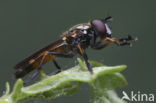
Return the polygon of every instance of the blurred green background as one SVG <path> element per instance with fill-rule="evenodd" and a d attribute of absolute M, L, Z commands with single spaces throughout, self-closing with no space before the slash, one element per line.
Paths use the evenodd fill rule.
<path fill-rule="evenodd" d="M 133 47 L 118 47 L 114 45 L 99 51 L 88 49 L 87 52 L 90 60 L 95 60 L 111 66 L 116 65 L 125 64 L 129 67 L 124 71 L 122 73 L 128 81 L 127 87 L 122 88 L 118 89 L 118 94 L 121 95 L 123 90 L 127 92 L 134 91 L 136 92 L 139 91 L 142 93 L 156 93 L 156 69 L 155 65 L 156 57 L 156 50 L 155 45 L 156 31 L 155 27 L 156 23 L 156 1 L 154 0 L 63 0 L 1 0 L 0 3 L 0 94 L 2 95 L 4 91 L 6 81 L 13 85 L 15 81 L 12 76 L 15 71 L 13 68 L 14 65 L 21 60 L 37 50 L 42 47 L 57 39 L 63 32 L 67 30 L 72 26 L 80 23 L 87 22 L 92 19 L 97 18 L 104 18 L 107 16 L 111 16 L 115 19 L 110 24 L 112 28 L 113 34 L 112 36 L 118 38 L 123 37 L 127 37 L 127 35 L 137 36 L 139 39 L 138 41 L 133 43 Z M 63 97 L 53 100 L 53 103 L 80 103 L 88 103 L 89 96 L 89 92 L 88 85 L 84 84 L 76 94 L 70 97 Z M 62 59 L 58 58 L 57 62 L 58 61 L 62 68 L 66 69 L 77 64 L 75 59 Z M 46 72 L 52 72 L 57 70 L 51 62 L 44 66 Z M 44 103 L 49 103 L 52 101 L 41 101 Z M 34 103 L 41 103 L 40 100 Z M 28 101 L 24 103 L 32 102 L 33 101 Z"/>

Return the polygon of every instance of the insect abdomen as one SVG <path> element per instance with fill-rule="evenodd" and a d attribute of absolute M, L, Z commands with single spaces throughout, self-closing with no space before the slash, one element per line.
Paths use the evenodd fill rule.
<path fill-rule="evenodd" d="M 32 59 L 28 61 L 28 62 L 23 65 L 20 65 L 22 66 L 18 68 L 14 75 L 15 78 L 21 78 L 25 76 L 27 74 L 35 69 L 38 69 L 40 65 L 42 57 L 40 57 L 40 58 L 36 60 L 36 61 Z M 45 57 L 42 65 L 46 63 L 50 60 L 55 58 L 55 56 L 51 56 L 49 55 Z"/>
<path fill-rule="evenodd" d="M 25 76 L 27 74 L 35 69 L 38 69 L 41 63 L 41 65 L 42 65 L 55 58 L 56 57 L 55 55 L 47 54 L 48 51 L 57 52 L 64 52 L 65 50 L 65 46 L 63 45 L 59 47 L 57 47 L 61 44 L 62 44 L 63 41 L 61 40 L 57 40 L 46 47 L 38 51 L 32 55 L 22 61 L 15 66 L 15 67 L 13 68 L 17 70 L 14 75 L 15 78 L 21 78 Z M 42 63 L 41 62 L 42 59 L 44 59 Z M 45 57 L 45 58 L 42 57 L 46 56 Z"/>

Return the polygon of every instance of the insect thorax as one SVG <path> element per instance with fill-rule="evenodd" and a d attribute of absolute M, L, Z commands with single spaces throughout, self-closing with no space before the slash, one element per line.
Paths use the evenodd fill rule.
<path fill-rule="evenodd" d="M 92 37 L 93 34 L 94 36 L 94 34 L 91 29 L 91 26 L 89 24 L 85 23 L 84 24 L 80 24 L 76 25 L 69 29 L 69 31 L 64 32 L 62 36 L 62 40 L 66 40 L 67 43 L 74 46 L 78 44 L 80 44 L 84 49 L 88 47 L 90 44 L 89 44 Z"/>

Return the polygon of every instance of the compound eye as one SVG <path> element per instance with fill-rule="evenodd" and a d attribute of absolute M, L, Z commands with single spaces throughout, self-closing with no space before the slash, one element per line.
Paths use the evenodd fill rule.
<path fill-rule="evenodd" d="M 106 32 L 106 27 L 104 23 L 100 20 L 96 19 L 98 20 L 93 20 L 91 21 L 91 25 L 92 25 L 98 34 L 105 34 Z"/>

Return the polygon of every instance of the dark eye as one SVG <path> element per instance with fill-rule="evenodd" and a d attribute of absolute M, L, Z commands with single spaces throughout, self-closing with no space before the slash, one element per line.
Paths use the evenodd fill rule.
<path fill-rule="evenodd" d="M 98 20 L 93 20 L 92 19 L 91 24 L 98 34 L 105 34 L 106 32 L 106 27 L 104 23 L 100 20 L 96 19 Z"/>

